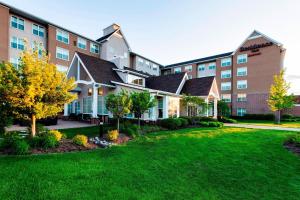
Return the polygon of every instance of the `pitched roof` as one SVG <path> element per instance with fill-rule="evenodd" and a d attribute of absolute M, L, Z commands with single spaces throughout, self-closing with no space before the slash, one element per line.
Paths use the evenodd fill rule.
<path fill-rule="evenodd" d="M 226 53 L 220 54 L 207 57 L 191 60 L 183 62 L 173 64 L 169 65 L 167 65 L 163 68 L 169 68 L 181 65 L 196 63 L 205 62 L 217 59 L 218 58 L 229 56 L 234 52 L 228 52 Z"/>
<path fill-rule="evenodd" d="M 105 40 L 115 33 L 115 32 L 119 30 L 117 30 L 113 31 L 113 32 L 101 37 L 102 38 L 100 38 L 95 41 L 100 42 L 101 42 Z"/>
<path fill-rule="evenodd" d="M 187 80 L 184 85 L 182 89 L 181 94 L 185 94 L 195 96 L 208 96 L 210 91 L 215 77 L 213 76 L 209 76 L 211 77 L 196 78 Z"/>
<path fill-rule="evenodd" d="M 141 71 L 137 70 L 132 68 L 124 67 L 124 70 L 128 70 L 130 72 L 136 73 L 147 76 L 153 76 L 151 74 Z"/>
<path fill-rule="evenodd" d="M 184 72 L 180 73 L 172 74 L 158 76 L 154 76 L 147 78 L 146 79 L 146 88 L 148 88 L 163 91 L 172 93 L 176 93 L 186 73 Z"/>
<path fill-rule="evenodd" d="M 116 72 L 112 69 L 115 68 L 117 68 L 115 64 L 111 62 L 104 60 L 78 52 L 76 52 L 87 69 L 95 81 L 95 82 L 110 85 L 112 85 L 111 81 L 119 82 L 123 82 Z"/>

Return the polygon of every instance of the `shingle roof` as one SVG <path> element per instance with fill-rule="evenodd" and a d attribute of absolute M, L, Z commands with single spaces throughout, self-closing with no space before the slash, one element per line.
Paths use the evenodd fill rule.
<path fill-rule="evenodd" d="M 168 68 L 177 66 L 182 65 L 196 63 L 205 62 L 207 61 L 216 59 L 222 57 L 230 56 L 233 52 L 228 52 L 226 53 L 220 54 L 212 56 L 196 59 L 183 62 L 173 64 L 169 65 L 167 65 L 163 68 Z"/>
<path fill-rule="evenodd" d="M 111 62 L 104 60 L 78 52 L 76 52 L 93 78 L 96 81 L 94 82 L 105 84 L 112 85 L 111 81 L 122 82 L 123 82 L 116 72 L 112 69 L 115 68 L 117 68 L 115 64 Z"/>
<path fill-rule="evenodd" d="M 186 81 L 182 89 L 181 94 L 185 94 L 195 96 L 208 96 L 210 91 L 215 77 L 214 76 L 210 76 L 210 77 L 197 78 L 191 79 Z"/>
<path fill-rule="evenodd" d="M 127 70 L 134 73 L 138 73 L 146 76 L 153 76 L 151 74 L 141 71 L 137 70 L 132 68 L 124 67 L 124 70 Z"/>
<path fill-rule="evenodd" d="M 107 39 L 108 38 L 118 30 L 116 30 L 114 31 L 113 32 L 106 35 L 96 40 L 97 42 L 101 42 Z"/>
<path fill-rule="evenodd" d="M 182 73 L 173 74 L 158 76 L 151 76 L 153 77 L 146 78 L 146 87 L 152 89 L 159 90 L 172 93 L 176 93 L 186 73 L 182 72 Z"/>

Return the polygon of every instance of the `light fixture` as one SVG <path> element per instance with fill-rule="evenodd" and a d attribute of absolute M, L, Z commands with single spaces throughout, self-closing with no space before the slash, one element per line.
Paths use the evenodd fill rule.
<path fill-rule="evenodd" d="M 98 95 L 101 96 L 103 95 L 103 89 L 104 88 L 100 87 L 98 89 Z"/>

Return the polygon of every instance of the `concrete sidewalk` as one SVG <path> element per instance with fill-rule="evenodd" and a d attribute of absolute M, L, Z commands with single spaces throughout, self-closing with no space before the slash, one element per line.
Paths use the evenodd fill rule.
<path fill-rule="evenodd" d="M 224 123 L 224 126 L 231 127 L 249 128 L 258 129 L 275 130 L 288 131 L 293 131 L 300 132 L 300 128 L 290 128 L 284 127 L 268 126 L 258 125 L 242 124 L 238 124 Z"/>
<path fill-rule="evenodd" d="M 87 123 L 75 121 L 70 121 L 58 120 L 58 121 L 57 125 L 49 126 L 44 126 L 50 130 L 65 129 L 72 128 L 76 128 L 87 127 L 96 126 L 93 124 Z M 27 130 L 28 127 L 20 126 L 18 125 L 14 125 L 5 129 L 8 131 L 22 131 Z"/>

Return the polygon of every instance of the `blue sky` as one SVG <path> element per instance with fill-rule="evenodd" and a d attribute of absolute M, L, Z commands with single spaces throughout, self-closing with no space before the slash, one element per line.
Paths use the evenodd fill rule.
<path fill-rule="evenodd" d="M 208 1 L 196 0 L 177 1 L 173 0 L 117 0 L 111 1 L 87 0 L 1 0 L 4 2 L 38 16 L 42 18 L 93 39 L 102 36 L 102 29 L 114 22 L 120 24 L 125 35 L 131 46 L 132 50 L 162 64 L 169 64 L 235 50 L 246 37 L 255 29 L 284 44 L 287 51 L 285 62 L 288 78 L 292 83 L 292 92 L 300 93 L 300 74 L 298 54 L 300 50 L 300 0 L 253 0 L 249 1 L 231 0 L 212 0 Z"/>

